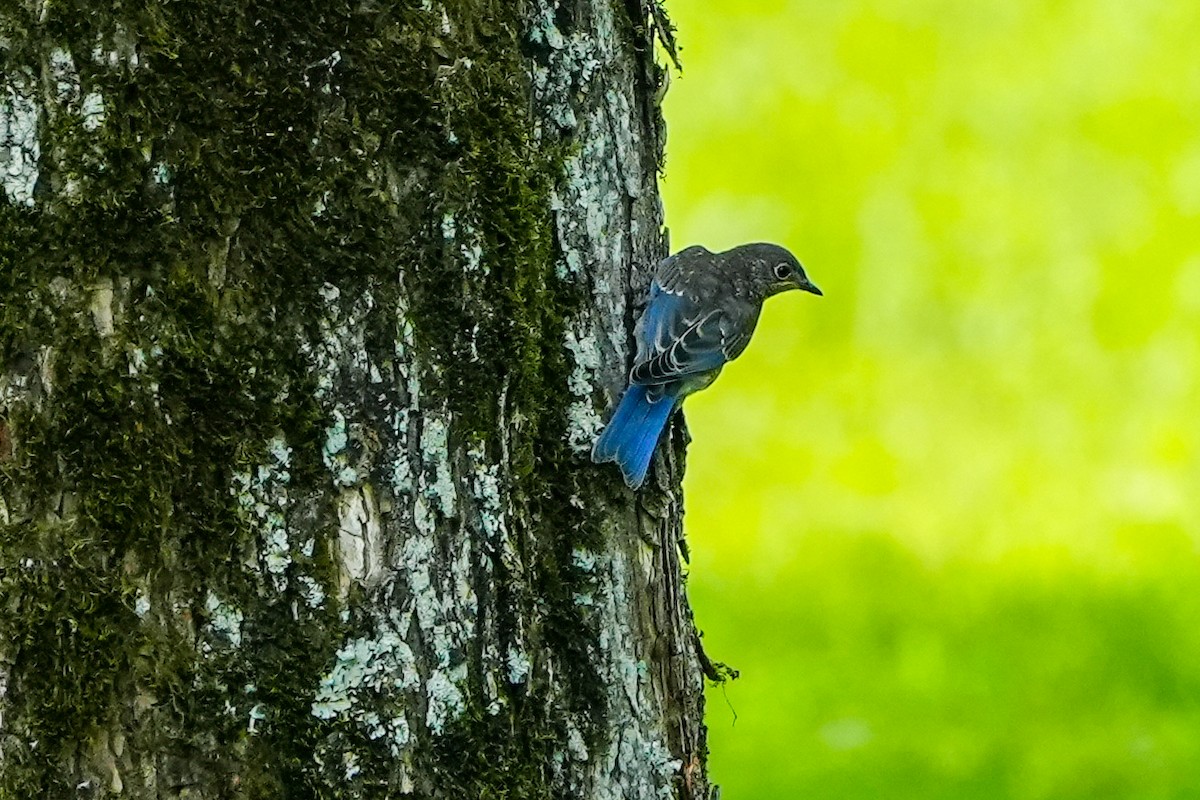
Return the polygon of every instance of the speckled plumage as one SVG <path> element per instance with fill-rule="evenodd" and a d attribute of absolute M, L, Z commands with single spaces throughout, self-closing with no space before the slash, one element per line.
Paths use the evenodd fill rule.
<path fill-rule="evenodd" d="M 591 458 L 598 463 L 616 461 L 629 487 L 638 488 L 644 481 L 659 437 L 671 413 L 686 396 L 709 386 L 716 378 L 725 364 L 739 356 L 750 341 L 766 298 L 781 292 L 796 289 L 822 294 L 808 279 L 801 264 L 786 249 L 771 243 L 746 244 L 722 253 L 713 253 L 701 246 L 691 246 L 662 261 L 650 286 L 648 301 L 635 329 L 637 351 L 626 392 L 594 447 Z"/>

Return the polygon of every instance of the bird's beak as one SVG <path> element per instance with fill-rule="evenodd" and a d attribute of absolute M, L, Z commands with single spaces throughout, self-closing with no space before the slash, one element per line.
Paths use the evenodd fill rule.
<path fill-rule="evenodd" d="M 799 289 L 813 294 L 819 296 L 823 296 L 823 292 L 814 284 L 806 279 L 797 283 Z"/>

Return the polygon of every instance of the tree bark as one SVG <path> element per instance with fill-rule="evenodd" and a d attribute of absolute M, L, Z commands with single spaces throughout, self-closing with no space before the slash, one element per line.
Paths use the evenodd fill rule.
<path fill-rule="evenodd" d="M 84 0 L 2 0 L 0 25 L 0 798 L 446 797 L 707 798 L 701 662 L 680 565 L 682 424 L 676 425 L 646 490 L 630 493 L 614 469 L 589 464 L 588 451 L 628 366 L 635 308 L 666 245 L 656 184 L 664 132 L 656 98 L 664 75 L 653 55 L 671 36 L 658 6 L 608 0 L 433 2 L 202 0 L 97 4 Z"/>

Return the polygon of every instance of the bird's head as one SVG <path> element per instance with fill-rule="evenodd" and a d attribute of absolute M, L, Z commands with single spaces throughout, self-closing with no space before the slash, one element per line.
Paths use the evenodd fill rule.
<path fill-rule="evenodd" d="M 797 289 L 821 296 L 822 292 L 808 277 L 802 265 L 787 249 L 777 245 L 764 243 L 755 243 L 741 246 L 730 252 L 748 265 L 751 272 L 751 281 L 765 298 L 783 292 Z"/>

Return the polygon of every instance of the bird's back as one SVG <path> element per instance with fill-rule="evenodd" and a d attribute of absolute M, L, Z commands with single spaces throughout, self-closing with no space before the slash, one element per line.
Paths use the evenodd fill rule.
<path fill-rule="evenodd" d="M 696 303 L 710 301 L 719 296 L 722 285 L 728 283 L 723 254 L 714 254 L 702 246 L 693 245 L 665 259 L 660 264 L 651 287 L 651 300 L 657 291 L 684 297 Z"/>

